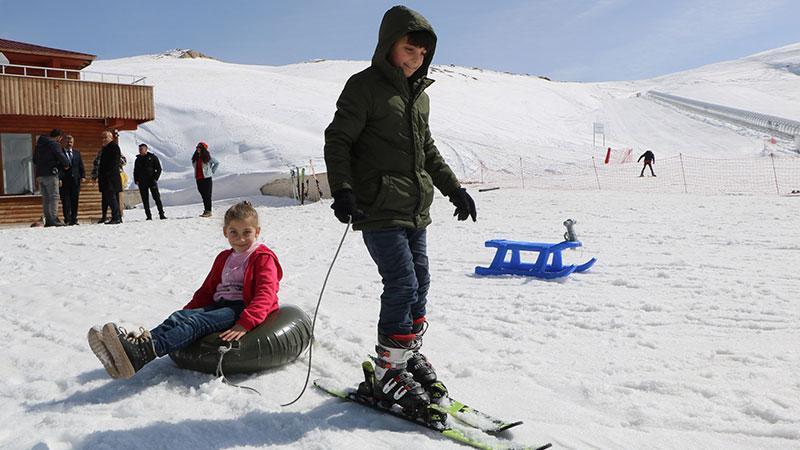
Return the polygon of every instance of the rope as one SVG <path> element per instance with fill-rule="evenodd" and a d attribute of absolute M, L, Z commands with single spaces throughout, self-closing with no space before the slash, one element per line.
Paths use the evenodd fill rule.
<path fill-rule="evenodd" d="M 220 354 L 215 376 L 222 377 L 222 381 L 226 384 L 235 387 L 252 391 L 261 396 L 263 395 L 260 392 L 254 388 L 248 386 L 238 385 L 229 381 L 225 376 L 223 372 L 222 366 L 223 360 L 225 354 L 232 349 L 232 342 L 228 342 L 228 347 L 223 346 L 217 347 Z"/>
<path fill-rule="evenodd" d="M 295 399 L 288 403 L 280 405 L 283 407 L 289 406 L 297 402 L 302 397 L 306 390 L 309 382 L 312 363 L 312 352 L 314 341 L 314 334 L 317 317 L 324 291 L 328 280 L 335 262 L 341 249 L 346 236 L 352 222 L 352 215 L 350 217 L 336 251 L 330 265 L 324 280 L 315 309 L 312 323 L 311 334 L 309 346 L 309 354 L 307 372 L 303 388 L 299 394 Z"/>

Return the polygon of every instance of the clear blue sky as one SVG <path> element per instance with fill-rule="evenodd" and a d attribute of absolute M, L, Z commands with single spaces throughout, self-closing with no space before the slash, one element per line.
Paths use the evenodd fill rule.
<path fill-rule="evenodd" d="M 441 0 L 437 1 L 410 1 L 403 3 L 429 18 L 440 38 L 434 63 L 472 66 L 574 81 L 593 81 L 638 79 L 660 75 L 746 55 L 800 41 L 800 0 L 560 0 L 538 1 Z M 0 37 L 94 54 L 103 59 L 157 53 L 174 48 L 192 48 L 227 62 L 279 65 L 313 59 L 370 59 L 375 46 L 379 22 L 384 11 L 398 2 L 381 0 L 289 1 L 246 0 L 72 1 L 0 0 Z"/>

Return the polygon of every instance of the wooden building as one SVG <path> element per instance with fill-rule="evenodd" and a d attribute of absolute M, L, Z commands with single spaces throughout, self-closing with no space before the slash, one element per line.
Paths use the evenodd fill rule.
<path fill-rule="evenodd" d="M 42 215 L 42 202 L 34 175 L 32 159 L 37 137 L 58 128 L 75 138 L 75 148 L 80 150 L 87 174 L 87 181 L 82 185 L 79 209 L 79 222 L 100 218 L 100 197 L 96 184 L 89 182 L 94 157 L 101 146 L 101 133 L 106 130 L 136 130 L 140 124 L 154 119 L 153 87 L 145 84 L 145 78 L 129 75 L 97 73 L 84 70 L 96 57 L 92 55 L 0 39 L 0 223 L 31 223 L 39 220 Z"/>

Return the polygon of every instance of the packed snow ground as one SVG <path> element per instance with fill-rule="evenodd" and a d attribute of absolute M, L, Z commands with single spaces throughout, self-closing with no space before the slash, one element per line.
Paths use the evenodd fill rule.
<path fill-rule="evenodd" d="M 795 219 L 799 198 L 502 190 L 476 194 L 479 222 L 455 222 L 447 199 L 436 198 L 428 237 L 432 279 L 425 350 L 454 396 L 495 415 L 526 421 L 502 439 L 529 444 L 553 443 L 556 449 L 669 448 L 735 449 L 800 448 L 800 353 L 800 278 L 800 230 Z M 91 449 L 348 448 L 426 449 L 463 448 L 402 421 L 329 398 L 311 388 L 295 406 L 279 407 L 297 395 L 305 375 L 306 356 L 290 366 L 232 380 L 259 389 L 264 397 L 226 385 L 210 375 L 178 369 L 168 358 L 151 363 L 131 380 L 110 380 L 88 347 L 85 336 L 90 326 L 116 320 L 129 327 L 152 327 L 185 303 L 204 278 L 216 253 L 226 247 L 219 220 L 232 200 L 216 202 L 214 219 L 199 219 L 200 205 L 168 207 L 169 220 L 145 222 L 141 210 L 127 211 L 122 226 L 87 225 L 54 229 L 17 228 L 0 230 L 0 286 L 4 310 L 0 318 L 0 424 L 0 449 Z M 358 233 L 350 232 L 335 266 L 319 314 L 312 378 L 331 377 L 347 386 L 361 377 L 359 364 L 373 349 L 381 283 Z M 263 223 L 262 240 L 276 252 L 285 270 L 279 297 L 312 313 L 326 270 L 344 229 L 333 217 L 328 204 L 288 205 L 286 200 L 256 197 Z M 558 242 L 564 218 L 575 218 L 584 249 L 565 255 L 569 262 L 581 262 L 595 255 L 599 261 L 590 272 L 552 283 L 523 277 L 484 278 L 473 275 L 474 266 L 488 264 L 493 254 L 482 242 L 494 238 Z"/>
<path fill-rule="evenodd" d="M 593 147 L 592 122 L 605 123 L 605 145 L 620 149 L 632 148 L 637 155 L 649 147 L 661 158 L 682 154 L 707 158 L 738 158 L 759 156 L 768 135 L 687 114 L 636 95 L 654 90 L 800 121 L 800 43 L 755 55 L 648 80 L 598 83 L 552 82 L 537 77 L 446 65 L 434 65 L 429 76 L 437 81 L 426 91 L 431 97 L 431 130 L 438 147 L 458 176 L 473 176 L 483 167 L 493 171 L 518 166 L 520 156 L 529 164 L 545 168 L 562 162 L 602 158 L 604 150 Z M 132 162 L 138 142 L 147 142 L 165 167 L 160 183 L 168 204 L 184 204 L 195 189 L 189 161 L 197 141 L 205 140 L 221 163 L 219 175 L 257 174 L 288 173 L 289 167 L 306 166 L 312 159 L 318 171 L 325 171 L 322 158 L 323 132 L 333 117 L 335 103 L 348 77 L 370 65 L 367 61 L 319 61 L 281 66 L 241 65 L 206 59 L 178 59 L 175 52 L 95 62 L 86 70 L 142 75 L 155 87 L 156 120 L 142 125 L 138 131 L 122 133 L 121 148 Z M 257 195 L 260 184 L 250 183 L 238 195 Z M 781 142 L 778 149 L 792 149 L 792 144 Z"/>

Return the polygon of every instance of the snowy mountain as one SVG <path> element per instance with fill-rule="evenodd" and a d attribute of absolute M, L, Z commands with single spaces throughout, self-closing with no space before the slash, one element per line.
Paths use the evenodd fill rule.
<path fill-rule="evenodd" d="M 719 158 L 728 158 L 758 155 L 765 135 L 694 118 L 636 95 L 651 89 L 705 101 L 800 120 L 800 43 L 743 58 L 648 80 L 629 82 L 583 83 L 548 81 L 537 77 L 434 64 L 430 76 L 437 81 L 428 91 L 432 101 L 431 128 L 438 147 L 457 174 L 474 173 L 481 164 L 491 170 L 514 165 L 520 156 L 540 161 L 572 161 L 598 155 L 599 151 L 592 148 L 592 122 L 604 122 L 607 146 L 635 149 L 653 148 L 659 156 L 683 154 Z M 188 161 L 198 140 L 207 141 L 221 163 L 217 185 L 225 185 L 225 175 L 251 173 L 264 175 L 251 177 L 252 193 L 274 172 L 286 172 L 290 166 L 304 166 L 311 158 L 319 170 L 325 170 L 322 158 L 323 130 L 331 120 L 337 98 L 347 77 L 369 65 L 364 61 L 316 61 L 277 67 L 233 64 L 206 58 L 183 58 L 185 52 L 174 52 L 95 62 L 90 70 L 143 75 L 155 86 L 156 119 L 133 133 L 123 134 L 122 149 L 130 158 L 135 154 L 137 142 L 147 142 L 161 158 L 166 170 L 160 185 L 167 191 L 193 187 Z"/>

